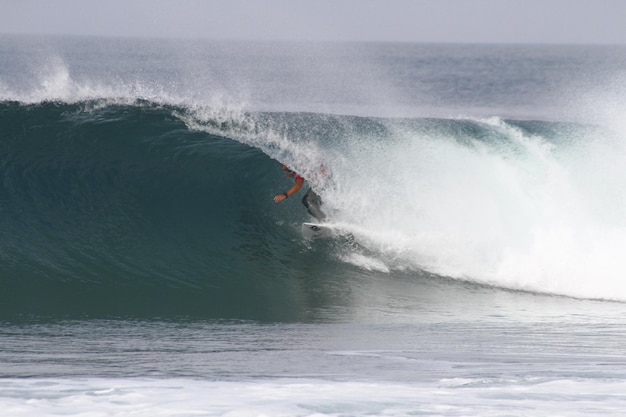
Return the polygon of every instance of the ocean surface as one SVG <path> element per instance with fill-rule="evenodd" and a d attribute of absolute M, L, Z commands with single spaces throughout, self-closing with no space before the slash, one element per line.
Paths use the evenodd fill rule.
<path fill-rule="evenodd" d="M 0 41 L 0 408 L 4 417 L 75 416 L 623 416 L 626 404 L 626 46 L 573 46 L 281 43 L 0 36 Z M 304 240 L 299 226 L 310 218 L 297 195 L 277 205 L 272 198 L 290 188 L 278 161 L 300 172 L 321 196 L 335 234 L 331 239 Z"/>

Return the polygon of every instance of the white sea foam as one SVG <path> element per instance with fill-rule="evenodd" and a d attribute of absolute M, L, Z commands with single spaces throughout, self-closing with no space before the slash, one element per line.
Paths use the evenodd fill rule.
<path fill-rule="evenodd" d="M 469 415 L 492 416 L 513 415 L 536 416 L 545 415 L 574 416 L 621 416 L 626 405 L 625 382 L 606 381 L 590 383 L 584 380 L 503 380 L 497 379 L 460 379 L 444 380 L 434 384 L 412 384 L 353 382 L 339 382 L 316 380 L 282 380 L 235 382 L 179 379 L 16 379 L 1 380 L 0 405 L 5 415 L 13 417 L 44 417 L 57 415 L 91 417 L 131 415 L 140 417 L 169 416 L 227 416 L 231 417 L 264 416 L 310 416 L 371 415 L 402 416 L 418 414 L 425 416 L 456 416 Z"/>
<path fill-rule="evenodd" d="M 337 221 L 352 224 L 352 230 L 370 250 L 377 251 L 383 264 L 425 269 L 438 274 L 504 287 L 580 297 L 626 300 L 626 286 L 622 278 L 626 272 L 626 258 L 620 255 L 620 249 L 626 246 L 626 202 L 626 149 L 617 132 L 583 127 L 564 129 L 549 139 L 538 133 L 529 133 L 498 118 L 471 120 L 483 131 L 501 139 L 480 140 L 467 131 L 448 136 L 420 134 L 398 129 L 393 138 L 383 142 L 359 138 L 343 148 L 341 156 L 331 157 L 338 188 L 328 191 L 327 200 L 336 210 Z"/>

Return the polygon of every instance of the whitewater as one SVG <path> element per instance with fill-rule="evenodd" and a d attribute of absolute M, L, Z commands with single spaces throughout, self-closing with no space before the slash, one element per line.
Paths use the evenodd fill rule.
<path fill-rule="evenodd" d="M 622 349 L 626 308 L 626 262 L 621 252 L 626 245 L 626 123 L 626 49 L 618 46 L 547 46 L 284 43 L 20 37 L 0 37 L 0 230 L 0 405 L 10 416 L 75 415 L 276 415 L 589 416 L 622 415 L 626 364 Z M 276 205 L 272 197 L 290 187 L 277 162 L 295 168 L 322 197 L 325 211 L 340 233 L 335 239 L 310 242 L 300 236 L 300 224 L 310 219 L 297 197 Z M 320 163 L 332 174 L 319 176 Z"/>

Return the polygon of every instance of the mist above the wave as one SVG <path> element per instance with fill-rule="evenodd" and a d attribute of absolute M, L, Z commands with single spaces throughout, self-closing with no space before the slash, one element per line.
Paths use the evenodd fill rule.
<path fill-rule="evenodd" d="M 392 87 L 387 72 L 371 59 L 371 51 L 363 45 L 312 43 L 214 42 L 206 41 L 138 40 L 112 39 L 15 37 L 2 39 L 8 53 L 0 57 L 5 70 L 0 77 L 0 99 L 30 103 L 49 101 L 77 102 L 82 100 L 115 99 L 140 99 L 169 104 L 193 106 L 213 105 L 216 100 L 238 107 L 244 106 L 251 111 L 308 111 L 332 113 L 358 113 L 383 108 L 385 102 L 393 101 Z"/>
<path fill-rule="evenodd" d="M 577 111 L 585 93 L 607 83 L 621 70 L 624 49 L 564 46 L 448 45 L 376 43 L 273 42 L 112 39 L 57 37 L 2 37 L 0 60 L 4 71 L 0 76 L 0 99 L 32 102 L 53 100 L 74 101 L 89 99 L 144 99 L 162 103 L 193 106 L 211 105 L 217 96 L 222 102 L 245 107 L 250 111 L 305 112 L 384 117 L 447 117 L 459 115 L 478 117 L 498 116 L 507 118 L 577 120 L 588 115 Z"/>

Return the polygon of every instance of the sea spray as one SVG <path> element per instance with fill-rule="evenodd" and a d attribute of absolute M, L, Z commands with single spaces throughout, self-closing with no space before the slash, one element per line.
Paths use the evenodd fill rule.
<path fill-rule="evenodd" d="M 327 200 L 335 207 L 337 220 L 353 226 L 351 230 L 362 238 L 365 246 L 379 253 L 379 260 L 391 267 L 423 269 L 442 275 L 504 287 L 585 297 L 625 299 L 626 294 L 620 278 L 626 271 L 626 266 L 615 251 L 625 243 L 624 219 L 616 213 L 623 212 L 624 194 L 621 178 L 623 151 L 620 146 L 613 146 L 612 132 L 583 125 L 504 121 L 499 119 L 461 120 L 414 120 L 415 126 L 407 130 L 406 122 L 386 121 L 389 131 L 380 137 L 345 137 L 334 167 L 339 185 L 328 193 Z"/>
<path fill-rule="evenodd" d="M 425 270 L 440 275 L 507 288 L 593 298 L 626 299 L 626 291 L 619 278 L 626 270 L 617 252 L 626 239 L 622 213 L 626 199 L 622 179 L 624 150 L 615 132 L 592 125 L 525 121 L 507 121 L 499 118 L 389 119 L 303 114 L 240 114 L 235 120 L 245 120 L 246 131 L 227 126 L 226 134 L 263 151 L 272 158 L 294 164 L 302 173 L 312 175 L 312 185 L 319 187 L 333 222 L 357 239 L 360 248 L 350 246 L 339 251 L 339 258 L 367 269 L 375 265 L 377 270 Z M 315 182 L 321 161 L 333 174 L 327 182 Z"/>

